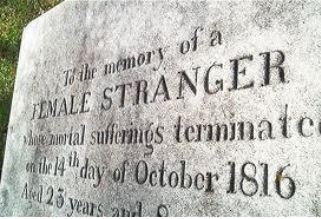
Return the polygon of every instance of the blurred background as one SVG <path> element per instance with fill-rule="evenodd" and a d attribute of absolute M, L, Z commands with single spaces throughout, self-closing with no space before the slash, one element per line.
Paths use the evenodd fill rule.
<path fill-rule="evenodd" d="M 23 29 L 30 21 L 44 13 L 62 1 L 63 0 L 0 0 L 0 180 L 1 178 L 1 173 L 4 155 L 7 130 L 9 118 L 14 82 L 18 60 L 20 44 Z"/>

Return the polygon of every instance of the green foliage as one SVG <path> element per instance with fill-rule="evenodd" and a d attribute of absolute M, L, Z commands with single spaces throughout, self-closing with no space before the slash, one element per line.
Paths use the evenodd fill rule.
<path fill-rule="evenodd" d="M 0 0 L 0 173 L 5 143 L 5 137 L 7 130 L 11 100 L 13 89 L 14 79 L 17 66 L 21 38 L 23 29 L 26 24 L 43 13 L 62 1 L 63 0 Z"/>
<path fill-rule="evenodd" d="M 9 115 L 11 99 L 9 96 L 7 99 L 1 101 L 0 104 L 0 147 L 1 145 L 0 152 L 0 167 L 1 167 L 3 155 L 4 155 L 5 142 L 5 138 L 7 127 Z M 1 170 L 0 168 L 0 172 L 1 174 Z"/>

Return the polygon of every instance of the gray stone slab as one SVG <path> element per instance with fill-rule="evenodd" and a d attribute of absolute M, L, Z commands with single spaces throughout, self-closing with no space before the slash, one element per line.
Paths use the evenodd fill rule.
<path fill-rule="evenodd" d="M 30 23 L 24 30 L 11 113 L 0 193 L 0 215 L 9 216 L 319 216 L 321 209 L 321 91 L 321 1 L 121 1 L 67 1 Z"/>

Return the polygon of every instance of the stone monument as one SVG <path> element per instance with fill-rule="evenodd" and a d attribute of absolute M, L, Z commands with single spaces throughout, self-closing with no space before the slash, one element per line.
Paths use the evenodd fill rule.
<path fill-rule="evenodd" d="M 194 1 L 109 1 L 66 1 L 32 22 L 25 28 L 22 41 L 12 106 L 0 192 L 0 215 L 5 216 L 319 216 L 321 212 L 321 1 L 222 1 L 216 0 Z"/>

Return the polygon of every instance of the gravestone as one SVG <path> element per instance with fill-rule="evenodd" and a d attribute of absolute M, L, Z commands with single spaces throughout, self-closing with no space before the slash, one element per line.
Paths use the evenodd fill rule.
<path fill-rule="evenodd" d="M 128 1 L 110 0 L 106 1 L 66 1 L 32 22 L 24 30 L 15 85 L 0 193 L 0 215 L 7 216 L 297 216 L 319 216 L 321 209 L 321 87 L 321 1 Z"/>

